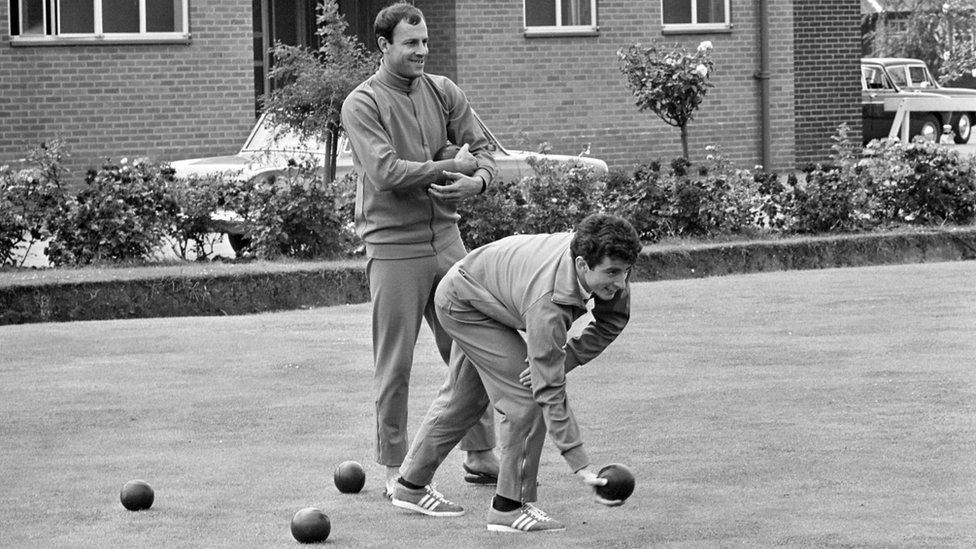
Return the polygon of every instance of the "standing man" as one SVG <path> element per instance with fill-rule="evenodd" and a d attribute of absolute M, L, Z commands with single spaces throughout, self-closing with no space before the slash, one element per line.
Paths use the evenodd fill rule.
<path fill-rule="evenodd" d="M 340 117 L 350 141 L 357 178 L 356 229 L 366 246 L 367 268 L 372 304 L 372 330 L 376 396 L 376 434 L 377 462 L 386 466 L 386 495 L 390 494 L 407 450 L 408 389 L 414 351 L 422 318 L 426 318 L 445 363 L 450 359 L 451 341 L 438 322 L 433 307 L 434 290 L 443 274 L 466 253 L 458 227 L 457 202 L 485 191 L 496 170 L 488 142 L 462 90 L 448 78 L 423 72 L 428 52 L 428 31 L 421 10 L 402 2 L 384 8 L 376 17 L 374 28 L 382 58 L 380 69 L 345 98 Z M 494 454 L 493 417 L 489 410 L 460 443 L 465 454 L 465 480 L 481 484 L 496 483 L 499 463 Z M 457 153 L 444 160 L 435 160 L 440 149 L 449 143 L 461 146 Z"/>
<path fill-rule="evenodd" d="M 391 500 L 394 506 L 433 516 L 460 516 L 465 510 L 429 486 L 438 467 L 470 426 L 476 424 L 490 402 L 500 415 L 501 465 L 496 491 L 487 518 L 487 530 L 510 532 L 558 531 L 566 528 L 535 506 L 540 456 L 547 431 L 570 468 L 589 487 L 607 484 L 589 469 L 590 461 L 583 447 L 580 432 L 566 396 L 566 373 L 598 356 L 618 335 L 629 320 L 630 297 L 628 279 L 641 247 L 636 231 L 625 219 L 598 213 L 584 219 L 574 233 L 511 236 L 476 249 L 452 267 L 440 283 L 435 299 L 438 317 L 454 341 L 448 378 L 429 410 L 411 446 Z M 592 318 L 580 335 L 567 342 L 567 334 L 574 321 L 587 312 L 586 302 L 593 298 Z M 622 503 L 596 497 L 598 502 L 610 506 Z"/>

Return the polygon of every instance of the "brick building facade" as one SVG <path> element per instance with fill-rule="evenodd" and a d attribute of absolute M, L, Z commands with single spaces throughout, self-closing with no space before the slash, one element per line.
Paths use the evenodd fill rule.
<path fill-rule="evenodd" d="M 254 123 L 254 87 L 252 45 L 252 22 L 250 6 L 238 0 L 209 0 L 205 2 L 189 2 L 190 39 L 181 43 L 144 42 L 104 44 L 91 41 L 23 43 L 11 38 L 10 1 L 0 0 L 0 164 L 22 157 L 28 148 L 60 134 L 66 138 L 71 155 L 70 167 L 79 181 L 85 169 L 105 159 L 141 156 L 166 159 L 222 153 L 238 148 Z"/>
<path fill-rule="evenodd" d="M 664 1 L 656 0 L 594 0 L 596 16 L 584 13 L 593 28 L 575 33 L 525 33 L 524 6 L 545 7 L 556 0 L 415 0 L 427 16 L 431 42 L 428 71 L 454 77 L 494 132 L 510 147 L 533 149 L 545 140 L 556 152 L 574 153 L 586 148 L 615 168 L 626 169 L 641 161 L 674 157 L 680 152 L 679 133 L 650 114 L 638 112 L 618 68 L 615 51 L 634 42 L 678 43 L 692 50 L 704 39 L 714 43 L 714 85 L 689 127 L 691 158 L 700 160 L 707 145 L 718 145 L 726 156 L 747 167 L 761 162 L 760 41 L 759 3 L 747 0 L 687 0 L 692 5 L 727 7 L 727 24 L 702 28 L 674 28 L 662 25 Z M 68 139 L 76 167 L 89 166 L 104 157 L 143 156 L 165 159 L 221 154 L 237 149 L 254 121 L 256 49 L 269 39 L 266 25 L 263 34 L 258 14 L 274 7 L 279 0 L 189 0 L 189 38 L 182 43 L 25 45 L 11 39 L 10 0 L 0 0 L 0 163 L 21 156 L 26 146 L 63 133 Z M 769 43 L 769 165 L 775 169 L 787 169 L 826 157 L 834 128 L 844 121 L 859 133 L 859 4 L 845 0 L 768 1 Z M 383 3 L 341 1 L 340 8 L 369 10 L 355 17 L 361 27 Z"/>

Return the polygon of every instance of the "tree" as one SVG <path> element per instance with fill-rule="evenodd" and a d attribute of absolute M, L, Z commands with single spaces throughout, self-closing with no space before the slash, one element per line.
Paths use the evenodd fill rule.
<path fill-rule="evenodd" d="M 636 104 L 640 111 L 651 110 L 666 123 L 679 128 L 683 157 L 689 159 L 687 126 L 704 97 L 708 88 L 713 86 L 708 81 L 714 65 L 711 59 L 712 44 L 708 40 L 700 43 L 696 51 L 690 53 L 676 44 L 669 49 L 655 44 L 645 47 L 638 43 L 617 51 L 621 71 L 627 79 L 627 85 L 634 95 Z"/>
<path fill-rule="evenodd" d="M 942 85 L 973 74 L 976 69 L 976 6 L 972 0 L 889 0 L 885 5 L 885 12 L 867 16 L 864 22 L 875 27 L 866 37 L 874 41 L 879 56 L 917 58 L 924 61 Z M 895 20 L 904 20 L 904 31 L 893 30 Z"/>
<path fill-rule="evenodd" d="M 371 53 L 356 37 L 346 34 L 348 24 L 340 13 L 335 0 L 324 0 L 317 7 L 317 35 L 320 45 L 316 50 L 276 43 L 271 50 L 274 62 L 269 76 L 278 85 L 262 98 L 265 111 L 273 124 L 295 134 L 302 139 L 325 139 L 327 150 L 326 181 L 334 181 L 342 101 L 351 91 L 376 70 L 379 60 L 378 54 Z"/>

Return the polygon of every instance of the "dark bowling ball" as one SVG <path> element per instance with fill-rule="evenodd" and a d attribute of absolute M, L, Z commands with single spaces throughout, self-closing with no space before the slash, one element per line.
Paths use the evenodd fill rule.
<path fill-rule="evenodd" d="M 338 466 L 334 473 L 334 482 L 339 491 L 343 493 L 358 493 L 364 486 L 366 478 L 364 469 L 362 465 L 355 461 L 345 461 Z"/>
<path fill-rule="evenodd" d="M 302 543 L 318 543 L 326 540 L 331 532 L 331 524 L 329 518 L 319 508 L 305 508 L 297 512 L 294 516 L 291 522 L 291 532 L 295 539 Z"/>
<path fill-rule="evenodd" d="M 151 507 L 154 501 L 154 492 L 150 485 L 144 481 L 140 480 L 131 480 L 124 485 L 120 493 L 120 499 L 123 506 L 130 511 L 136 511 L 148 509 Z"/>
<path fill-rule="evenodd" d="M 596 487 L 596 491 L 599 496 L 608 500 L 625 500 L 632 495 L 635 487 L 635 478 L 629 468 L 622 464 L 615 463 L 603 467 L 599 472 L 598 476 L 609 480 L 608 484 L 604 486 Z"/>

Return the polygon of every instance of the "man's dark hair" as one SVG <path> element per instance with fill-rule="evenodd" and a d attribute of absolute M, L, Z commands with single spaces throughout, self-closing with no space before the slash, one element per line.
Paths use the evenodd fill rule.
<path fill-rule="evenodd" d="M 421 10 L 406 2 L 399 2 L 390 5 L 382 9 L 377 15 L 374 22 L 374 33 L 377 40 L 381 36 L 392 43 L 394 29 L 400 22 L 404 20 L 411 25 L 418 25 L 424 18 Z"/>
<path fill-rule="evenodd" d="M 608 214 L 593 214 L 583 219 L 578 225 L 570 247 L 573 257 L 581 256 L 592 269 L 606 257 L 632 264 L 636 263 L 641 247 L 639 237 L 635 229 L 628 221 L 621 217 Z"/>

